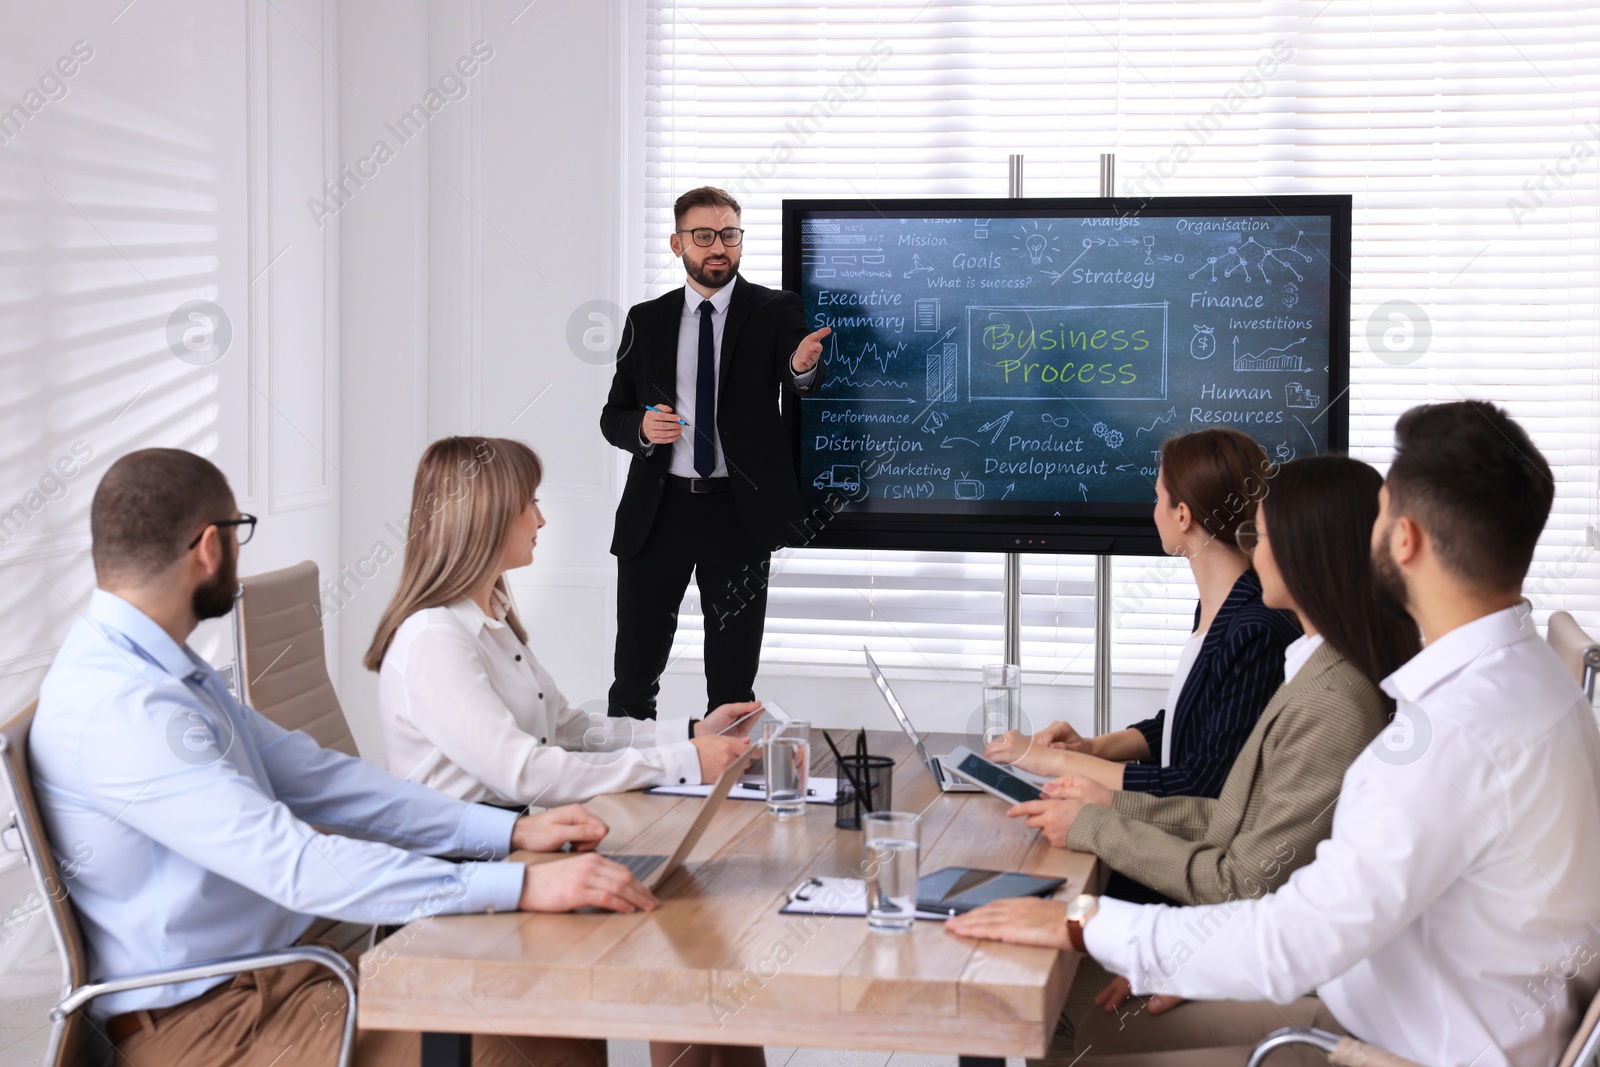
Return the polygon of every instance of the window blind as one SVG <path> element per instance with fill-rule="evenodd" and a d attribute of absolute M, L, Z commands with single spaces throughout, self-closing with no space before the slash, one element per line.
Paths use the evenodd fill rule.
<path fill-rule="evenodd" d="M 1007 154 L 1024 154 L 1028 195 L 1095 195 L 1100 151 L 1116 152 L 1119 195 L 1349 193 L 1355 196 L 1352 277 L 1351 454 L 1384 467 L 1396 416 L 1416 403 L 1482 396 L 1502 404 L 1527 427 L 1555 469 L 1557 501 L 1525 589 L 1540 619 L 1559 607 L 1600 633 L 1597 460 L 1600 456 L 1600 218 L 1600 9 L 1582 2 L 1218 2 L 955 3 L 938 0 L 820 5 L 728 0 L 684 5 L 651 0 L 646 31 L 643 297 L 683 282 L 667 247 L 673 198 L 693 185 L 720 184 L 742 202 L 748 236 L 741 270 L 755 282 L 779 285 L 779 218 L 784 197 L 996 196 L 1004 194 Z M 947 674 L 1000 658 L 1002 559 L 996 555 L 795 550 L 775 557 L 763 661 L 770 666 L 856 665 L 863 642 L 901 669 Z M 1182 561 L 1138 557 L 1113 561 L 1113 668 L 1120 676 L 1169 674 L 1192 620 L 1194 590 Z M 1091 669 L 1093 562 L 1084 556 L 1023 556 L 1023 667 L 1068 678 Z M 676 659 L 696 658 L 702 636 L 695 603 L 683 614 Z"/>

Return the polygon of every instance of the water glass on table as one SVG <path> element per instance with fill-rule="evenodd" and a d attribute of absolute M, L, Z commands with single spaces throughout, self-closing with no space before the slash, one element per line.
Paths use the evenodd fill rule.
<path fill-rule="evenodd" d="M 1020 682 L 1020 666 L 1013 664 L 993 664 L 983 667 L 983 737 L 985 745 L 1001 739 L 1007 732 L 1021 729 Z"/>
<path fill-rule="evenodd" d="M 810 722 L 792 719 L 785 721 L 767 721 L 763 733 L 763 756 L 768 811 L 782 818 L 802 816 L 805 812 L 808 785 Z"/>
<path fill-rule="evenodd" d="M 867 920 L 870 931 L 882 933 L 907 933 L 912 929 L 915 919 L 919 858 L 919 815 L 906 812 L 871 812 L 863 816 L 864 847 L 863 871 L 867 894 Z"/>

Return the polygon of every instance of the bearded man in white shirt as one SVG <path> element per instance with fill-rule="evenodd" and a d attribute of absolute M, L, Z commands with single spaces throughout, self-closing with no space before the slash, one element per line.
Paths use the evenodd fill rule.
<path fill-rule="evenodd" d="M 1382 494 L 1372 553 L 1380 585 L 1421 626 L 1425 649 L 1383 683 L 1398 705 L 1393 723 L 1346 772 L 1330 836 L 1309 863 L 1270 897 L 1195 908 L 1143 907 L 1113 900 L 1005 901 L 949 921 L 950 934 L 1079 949 L 1130 980 L 1134 994 L 1202 999 L 1162 1013 L 1089 1014 L 1076 1033 L 1082 1064 L 1241 1064 L 1255 1043 L 1278 1027 L 1313 1027 L 1357 1038 L 1422 1064 L 1543 1067 L 1555 1062 L 1600 980 L 1600 737 L 1589 703 L 1537 631 L 1519 592 L 1555 494 L 1550 468 L 1521 427 L 1490 403 L 1468 401 L 1413 408 L 1396 425 L 1397 452 Z M 1327 1062 L 1324 1055 L 1302 1046 L 1275 1053 L 1272 1064 Z"/>

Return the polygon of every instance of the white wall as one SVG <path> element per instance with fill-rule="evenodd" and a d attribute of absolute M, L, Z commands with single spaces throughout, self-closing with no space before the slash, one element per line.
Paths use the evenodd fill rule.
<path fill-rule="evenodd" d="M 245 574 L 306 558 L 332 563 L 338 510 L 336 287 L 328 285 L 334 233 L 311 226 L 296 196 L 322 169 L 336 90 L 316 48 L 324 46 L 330 10 L 319 0 L 262 0 L 240 5 L 188 5 L 155 0 L 117 14 L 124 4 L 26 5 L 8 11 L 0 41 L 0 108 L 39 103 L 37 113 L 13 114 L 0 145 L 0 241 L 0 441 L 0 505 L 11 517 L 0 531 L 0 713 L 32 700 L 44 668 L 92 590 L 87 508 L 107 464 L 132 449 L 156 445 L 190 448 L 217 461 L 232 482 L 242 510 L 260 515 L 259 534 L 240 559 Z M 176 357 L 168 342 L 167 320 L 180 305 L 195 298 L 219 304 L 232 330 L 231 344 L 214 363 L 195 366 Z M 82 59 L 71 76 L 28 98 L 76 43 Z M 232 655 L 210 629 L 198 644 L 224 661 Z M 64 459 L 73 476 L 57 483 L 48 474 Z"/>
<path fill-rule="evenodd" d="M 245 575 L 309 558 L 328 568 L 336 558 L 340 500 L 336 228 L 318 229 L 303 208 L 303 189 L 318 182 L 336 129 L 337 75 L 321 55 L 334 50 L 332 5 L 321 0 L 251 0 L 243 4 L 107 3 L 11 5 L 0 38 L 0 464 L 0 716 L 8 717 L 35 698 L 45 670 L 94 588 L 88 521 L 93 490 L 111 461 L 150 445 L 187 448 L 213 459 L 227 474 L 242 510 L 260 516 L 257 537 L 240 556 Z M 232 341 L 196 352 L 169 344 L 168 320 L 192 299 L 218 305 Z M 207 624 L 192 643 L 220 665 L 233 657 L 225 625 Z M 0 853 L 0 867 L 16 862 L 16 853 Z"/>

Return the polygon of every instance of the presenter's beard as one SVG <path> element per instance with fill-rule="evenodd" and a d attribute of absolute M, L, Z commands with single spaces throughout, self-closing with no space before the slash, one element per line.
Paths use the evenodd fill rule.
<path fill-rule="evenodd" d="M 1406 594 L 1404 579 L 1390 554 L 1386 538 L 1373 550 L 1371 563 L 1373 571 L 1374 594 L 1381 611 L 1392 616 L 1409 619 L 1410 615 L 1405 606 Z"/>
<path fill-rule="evenodd" d="M 693 262 L 685 255 L 684 260 L 686 271 L 691 279 L 709 289 L 720 289 L 729 282 L 737 271 L 738 261 L 727 256 L 727 266 L 714 271 L 706 269 L 703 261 Z"/>
<path fill-rule="evenodd" d="M 197 618 L 203 620 L 225 616 L 232 610 L 237 586 L 236 552 L 225 548 L 228 555 L 213 579 L 196 588 L 192 597 L 192 607 Z"/>

